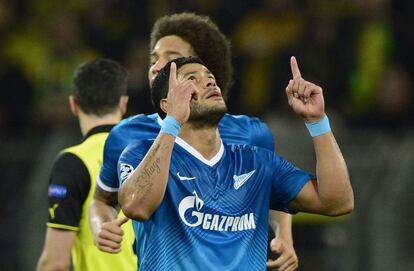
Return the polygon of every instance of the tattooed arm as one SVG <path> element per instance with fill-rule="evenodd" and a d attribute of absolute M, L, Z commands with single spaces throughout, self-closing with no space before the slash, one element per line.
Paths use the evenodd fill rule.
<path fill-rule="evenodd" d="M 169 134 L 160 133 L 136 170 L 128 177 L 119 190 L 119 201 L 126 216 L 138 220 L 143 221 L 147 220 L 158 207 L 163 199 L 167 184 L 172 150 L 174 145 L 175 137 Z"/>
<path fill-rule="evenodd" d="M 118 192 L 108 192 L 102 189 L 98 186 L 96 186 L 93 200 L 91 201 L 90 208 L 89 222 L 93 233 L 95 244 L 100 250 L 110 253 L 116 253 L 120 252 L 123 232 L 120 226 L 128 220 L 126 217 L 117 219 L 117 215 L 119 210 L 118 199 Z"/>

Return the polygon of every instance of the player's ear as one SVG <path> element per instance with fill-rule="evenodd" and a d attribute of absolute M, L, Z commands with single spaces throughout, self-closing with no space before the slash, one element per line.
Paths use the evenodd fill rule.
<path fill-rule="evenodd" d="M 127 110 L 127 106 L 129 98 L 130 97 L 126 95 L 122 95 L 120 98 L 119 102 L 119 106 L 121 114 L 123 115 L 125 114 Z"/>
<path fill-rule="evenodd" d="M 161 110 L 167 114 L 168 106 L 167 98 L 163 98 L 165 99 L 161 99 L 160 102 L 160 106 Z"/>
<path fill-rule="evenodd" d="M 69 98 L 69 103 L 72 113 L 76 116 L 78 116 L 79 112 L 79 107 L 77 103 L 76 98 L 72 95 L 70 95 Z"/>

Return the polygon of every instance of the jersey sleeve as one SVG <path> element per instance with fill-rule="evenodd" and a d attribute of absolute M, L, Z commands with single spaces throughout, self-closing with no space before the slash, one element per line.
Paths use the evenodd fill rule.
<path fill-rule="evenodd" d="M 296 213 L 291 211 L 288 206 L 291 201 L 296 198 L 297 195 L 306 183 L 312 179 L 314 179 L 313 175 L 303 170 L 298 168 L 286 160 L 281 157 L 277 155 L 273 155 L 273 172 L 271 188 L 270 204 L 270 208 L 276 210 L 282 211 L 290 213 Z"/>
<path fill-rule="evenodd" d="M 122 153 L 119 159 L 118 164 L 118 176 L 120 187 L 132 173 L 134 170 L 144 158 L 149 149 L 154 141 L 152 140 L 139 140 L 127 146 Z"/>
<path fill-rule="evenodd" d="M 275 149 L 275 142 L 271 131 L 267 125 L 259 119 L 255 117 L 250 117 L 246 115 L 234 115 L 226 114 L 219 123 L 218 127 L 223 141 L 228 144 L 236 144 L 256 146 L 266 149 L 273 152 Z"/>
<path fill-rule="evenodd" d="M 82 213 L 83 205 L 89 193 L 90 187 L 90 176 L 86 167 L 80 158 L 74 154 L 66 152 L 62 152 L 56 159 L 53 166 L 50 177 L 48 191 L 49 212 L 48 227 L 65 229 L 70 230 L 78 230 L 78 228 Z"/>
<path fill-rule="evenodd" d="M 119 188 L 119 183 L 117 174 L 117 170 L 118 160 L 122 152 L 127 144 L 123 137 L 119 135 L 119 131 L 117 129 L 113 129 L 105 142 L 102 167 L 97 180 L 97 185 L 102 189 L 108 192 L 117 192 Z"/>
<path fill-rule="evenodd" d="M 251 145 L 258 146 L 267 149 L 271 151 L 275 151 L 275 143 L 273 135 L 269 127 L 263 122 L 256 118 L 254 118 L 253 129 L 251 129 L 252 137 L 251 135 L 252 140 Z"/>

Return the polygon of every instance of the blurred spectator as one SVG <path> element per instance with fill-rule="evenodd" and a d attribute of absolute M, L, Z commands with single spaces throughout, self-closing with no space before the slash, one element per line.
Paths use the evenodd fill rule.
<path fill-rule="evenodd" d="M 203 0 L 175 0 L 173 1 L 169 1 L 172 3 L 171 6 L 173 9 L 172 13 L 176 13 L 190 10 L 194 12 L 204 14 L 208 14 L 208 16 L 212 18 L 216 18 L 221 7 L 223 1 L 217 0 L 211 0 L 207 1 Z"/>
<path fill-rule="evenodd" d="M 145 24 L 141 23 L 135 23 L 133 19 L 136 12 L 139 11 L 143 12 L 145 5 L 138 8 L 129 3 L 134 1 L 123 1 L 123 2 L 108 0 L 104 1 L 98 0 L 90 0 L 92 1 L 87 1 L 90 8 L 86 9 L 82 14 L 81 17 L 83 25 L 82 33 L 85 39 L 87 45 L 97 50 L 106 57 L 114 59 L 121 59 L 123 52 L 126 48 L 127 40 L 135 37 L 141 31 L 145 31 Z M 145 18 L 140 18 L 141 22 L 145 22 Z"/>
<path fill-rule="evenodd" d="M 408 72 L 400 65 L 395 63 L 385 67 L 381 77 L 378 82 L 378 86 L 370 108 L 364 115 L 359 115 L 355 118 L 351 118 L 351 126 L 358 128 L 380 128 L 395 133 L 403 133 L 408 128 L 412 128 L 412 120 L 414 116 L 413 109 L 411 105 L 413 100 L 413 92 L 412 90 L 413 84 Z"/>
<path fill-rule="evenodd" d="M 32 106 L 33 89 L 19 69 L 15 67 L 10 66 L 5 70 L 0 70 L 0 85 L 2 89 L 0 92 L 0 130 L 2 131 L 2 135 L 8 134 L 13 135 L 17 132 L 21 132 L 21 129 L 30 127 L 30 110 Z"/>
<path fill-rule="evenodd" d="M 66 106 L 68 93 L 70 93 L 72 72 L 71 71 L 81 63 L 96 57 L 98 55 L 96 51 L 87 47 L 81 42 L 80 35 L 80 27 L 74 14 L 66 11 L 60 11 L 56 10 L 49 18 L 47 28 L 33 21 L 20 31 L 12 34 L 5 46 L 5 52 L 10 60 L 11 64 L 20 68 L 33 85 L 35 89 L 35 108 L 31 119 L 41 126 L 58 125 L 67 125 L 69 120 L 71 120 L 70 113 Z"/>
<path fill-rule="evenodd" d="M 33 89 L 20 68 L 10 62 L 5 51 L 5 44 L 7 43 L 8 37 L 14 33 L 19 26 L 19 21 L 24 12 L 16 2 L 12 1 L 2 1 L 0 5 L 0 85 L 1 89 L 0 94 L 0 127 L 2 137 L 6 134 L 12 135 L 18 130 L 27 126 L 30 120 L 29 116 L 33 97 Z"/>
<path fill-rule="evenodd" d="M 288 78 L 280 74 L 288 74 L 289 70 L 289 60 L 286 61 L 281 55 L 285 49 L 295 46 L 303 33 L 304 21 L 303 14 L 296 7 L 295 2 L 287 0 L 263 0 L 258 3 L 258 7 L 246 14 L 235 28 L 234 39 L 234 43 L 235 51 L 243 58 L 243 62 L 239 71 L 236 71 L 237 78 L 242 78 L 240 82 L 240 87 L 237 92 L 232 94 L 233 100 L 237 94 L 240 100 L 240 110 L 245 113 L 256 115 L 264 113 L 267 107 L 276 105 L 270 104 L 271 98 L 275 95 L 283 98 L 286 81 L 280 82 L 282 78 Z"/>
<path fill-rule="evenodd" d="M 411 33 L 414 28 L 414 17 L 412 13 L 414 9 L 414 1 L 398 0 L 394 0 L 390 2 L 391 10 L 390 8 L 392 21 L 391 24 L 395 39 L 398 47 L 394 52 L 395 59 L 405 67 L 408 69 L 411 74 L 414 72 L 414 62 L 410 59 L 412 59 L 412 50 L 414 47 L 414 35 Z"/>
<path fill-rule="evenodd" d="M 133 115 L 141 113 L 149 114 L 154 112 L 150 96 L 150 91 L 148 83 L 148 73 L 147 75 L 148 67 L 148 41 L 141 39 L 131 41 L 128 45 L 128 47 L 123 57 L 123 64 L 129 72 L 128 85 L 128 94 L 129 98 L 127 115 Z"/>
<path fill-rule="evenodd" d="M 303 73 L 306 74 L 306 79 L 319 84 L 323 86 L 325 100 L 328 101 L 330 112 L 340 110 L 339 105 L 346 96 L 347 86 L 347 82 L 352 65 L 350 54 L 351 50 L 349 44 L 353 37 L 353 33 L 349 28 L 349 22 L 354 20 L 356 5 L 351 1 L 338 1 L 308 0 L 306 3 L 306 26 L 303 38 L 299 43 L 297 50 L 297 55 L 301 62 Z"/>
<path fill-rule="evenodd" d="M 355 60 L 354 69 L 350 75 L 350 86 L 347 107 L 347 113 L 351 116 L 359 116 L 367 113 L 373 105 L 378 91 L 380 79 L 383 77 L 386 67 L 389 62 L 391 56 L 393 43 L 392 32 L 390 27 L 389 6 L 388 0 L 369 0 L 358 2 L 360 8 L 358 16 L 358 31 L 355 44 L 354 58 Z"/>

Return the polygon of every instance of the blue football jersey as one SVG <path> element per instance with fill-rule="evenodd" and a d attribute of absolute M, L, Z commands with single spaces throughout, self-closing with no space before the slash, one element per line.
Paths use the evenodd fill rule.
<path fill-rule="evenodd" d="M 294 166 L 273 152 L 259 147 L 244 145 L 232 145 L 222 144 L 219 152 L 211 160 L 207 160 L 178 136 L 173 149 L 166 192 L 160 206 L 146 222 L 133 221 L 134 231 L 140 244 L 137 248 L 140 271 L 151 270 L 264 270 L 267 256 L 268 222 L 268 209 L 273 209 L 288 212 L 288 205 L 312 176 Z M 129 145 L 121 155 L 118 166 L 121 183 L 123 183 L 144 157 L 153 142 L 148 140 Z"/>
<path fill-rule="evenodd" d="M 157 114 L 146 115 L 142 114 L 133 116 L 122 121 L 112 129 L 105 144 L 103 163 L 100 174 L 96 183 L 103 189 L 110 192 L 118 192 L 119 184 L 117 173 L 117 166 L 118 160 L 122 152 L 127 145 L 138 140 L 155 139 L 161 128 L 160 124 L 162 121 Z M 226 114 L 219 123 L 219 129 L 222 140 L 226 143 L 245 144 L 259 146 L 273 151 L 275 145 L 271 131 L 267 126 L 257 118 L 254 118 L 243 115 L 234 115 Z"/>

